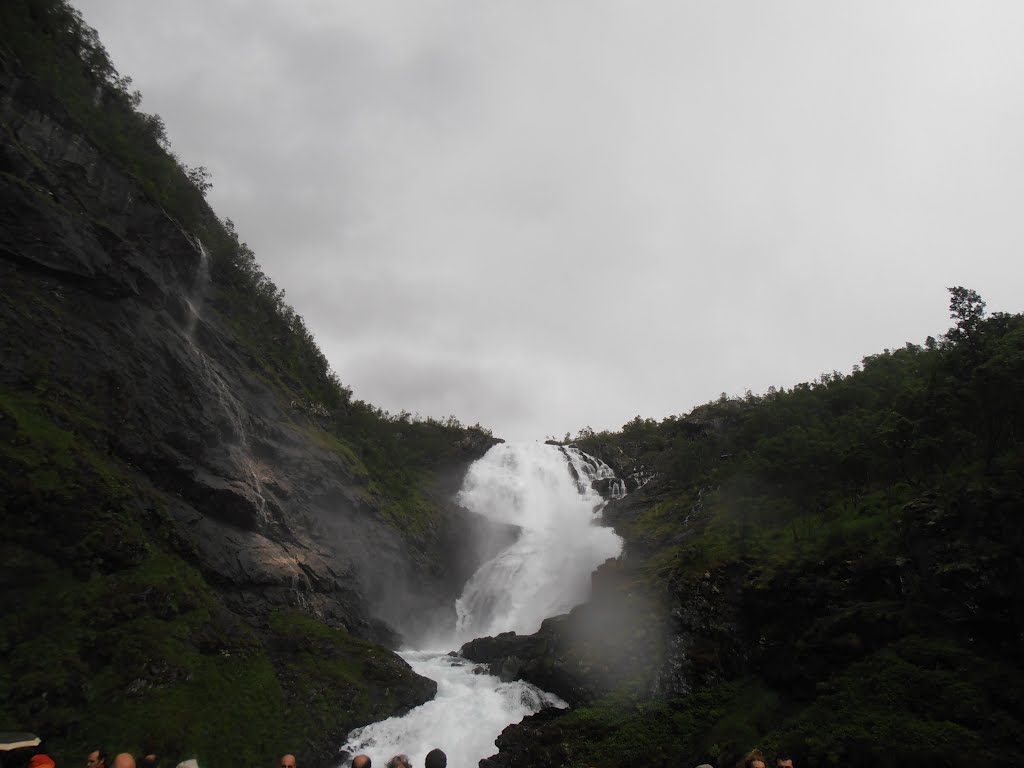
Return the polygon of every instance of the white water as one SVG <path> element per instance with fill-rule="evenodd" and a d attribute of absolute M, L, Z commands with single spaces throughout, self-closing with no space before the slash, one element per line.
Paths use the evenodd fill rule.
<path fill-rule="evenodd" d="M 390 757 L 403 753 L 408 755 L 414 768 L 422 768 L 426 754 L 434 748 L 441 748 L 447 756 L 449 768 L 475 768 L 479 760 L 497 752 L 493 741 L 507 725 L 548 706 L 566 707 L 565 702 L 524 682 L 501 683 L 498 678 L 487 674 L 472 674 L 476 664 L 440 651 L 406 651 L 401 654 L 417 673 L 437 681 L 439 689 L 435 698 L 402 717 L 385 720 L 350 733 L 345 748 L 349 752 L 369 754 L 374 766 L 383 766 Z"/>
<path fill-rule="evenodd" d="M 598 480 L 607 480 L 609 485 L 609 494 L 613 499 L 623 497 L 626 493 L 625 482 L 616 476 L 614 470 L 601 460 L 582 452 L 574 446 L 568 446 L 563 449 L 570 462 L 577 471 L 580 478 L 577 482 L 583 492 L 583 483 Z"/>
<path fill-rule="evenodd" d="M 556 447 L 534 443 L 495 446 L 469 470 L 457 500 L 469 509 L 491 519 L 520 526 L 523 532 L 518 541 L 478 569 L 468 582 L 456 604 L 458 619 L 455 638 L 458 645 L 471 639 L 510 630 L 526 635 L 538 630 L 543 619 L 560 614 L 585 601 L 589 593 L 591 572 L 602 562 L 621 553 L 621 539 L 609 528 L 599 527 L 595 510 L 603 506 L 603 500 L 587 482 L 577 482 L 570 473 L 565 454 Z M 576 471 L 586 472 L 588 468 L 582 461 Z"/>
<path fill-rule="evenodd" d="M 590 487 L 590 480 L 605 476 L 602 463 L 573 450 L 538 444 L 503 444 L 494 447 L 469 469 L 458 499 L 462 505 L 490 519 L 520 526 L 520 539 L 479 568 L 466 585 L 456 604 L 458 618 L 448 648 L 457 648 L 471 638 L 512 630 L 522 634 L 535 632 L 545 618 L 563 613 L 588 598 L 591 572 L 604 561 L 621 553 L 621 539 L 610 529 L 599 526 L 603 499 Z M 560 699 L 523 682 L 504 683 L 489 674 L 474 674 L 475 664 L 446 654 L 446 650 L 405 650 L 401 654 L 417 672 L 438 682 L 437 697 L 400 718 L 391 718 L 351 732 L 343 749 L 350 754 L 367 753 L 378 767 L 398 753 L 408 754 L 415 768 L 420 768 L 427 752 L 436 747 L 446 751 L 449 768 L 475 768 L 479 760 L 496 752 L 494 740 L 507 725 L 548 706 L 566 706 Z M 569 471 L 570 460 L 580 476 L 579 483 Z"/>
<path fill-rule="evenodd" d="M 202 315 L 202 305 L 207 287 L 210 281 L 209 260 L 209 255 L 201 241 L 196 237 L 195 243 L 199 252 L 200 260 L 194 277 L 192 289 L 184 298 L 190 314 L 186 321 L 185 334 L 190 343 L 194 343 L 196 327 Z"/>

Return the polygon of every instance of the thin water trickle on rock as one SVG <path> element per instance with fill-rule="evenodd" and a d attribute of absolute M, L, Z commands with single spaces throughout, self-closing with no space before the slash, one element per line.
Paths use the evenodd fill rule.
<path fill-rule="evenodd" d="M 352 732 L 342 750 L 352 755 L 365 751 L 380 766 L 397 753 L 408 754 L 414 766 L 421 766 L 427 752 L 437 746 L 446 752 L 450 768 L 474 768 L 479 760 L 496 752 L 494 740 L 506 726 L 547 706 L 566 706 L 560 699 L 524 682 L 503 683 L 489 674 L 473 674 L 477 665 L 446 653 L 473 638 L 512 630 L 522 634 L 535 632 L 545 618 L 565 612 L 588 599 L 591 573 L 600 563 L 621 553 L 621 539 L 610 529 L 601 526 L 600 510 L 605 500 L 593 489 L 593 482 L 615 476 L 603 463 L 576 450 L 536 444 L 498 444 L 470 467 L 458 497 L 460 504 L 489 519 L 521 527 L 519 539 L 479 568 L 466 584 L 456 604 L 458 621 L 444 650 L 405 650 L 401 654 L 417 672 L 438 682 L 438 696 L 403 717 L 384 720 Z"/>
<path fill-rule="evenodd" d="M 189 352 L 202 372 L 202 380 L 212 386 L 218 407 L 215 411 L 221 418 L 221 445 L 228 445 L 246 476 L 237 478 L 252 491 L 258 521 L 262 526 L 270 523 L 270 515 L 260 473 L 261 466 L 253 454 L 244 420 L 244 410 L 220 371 L 197 343 L 196 332 L 199 323 L 202 319 L 202 309 L 210 279 L 209 253 L 197 237 L 194 241 L 200 256 L 190 291 L 183 297 L 189 313 L 186 319 L 184 334 Z"/>
<path fill-rule="evenodd" d="M 196 238 L 196 243 L 200 256 L 200 260 L 194 278 L 192 288 L 184 298 L 186 304 L 189 310 L 189 315 L 186 320 L 185 334 L 190 343 L 194 344 L 195 332 L 202 313 L 202 304 L 205 297 L 206 288 L 210 280 L 209 261 L 209 255 L 201 241 Z"/>

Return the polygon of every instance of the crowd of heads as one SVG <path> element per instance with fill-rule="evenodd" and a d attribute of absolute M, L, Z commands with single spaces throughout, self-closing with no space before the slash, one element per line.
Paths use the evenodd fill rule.
<path fill-rule="evenodd" d="M 159 768 L 160 758 L 154 754 L 136 757 L 128 753 L 118 753 L 111 760 L 103 748 L 96 747 L 85 756 L 84 768 Z M 736 768 L 795 768 L 794 759 L 787 753 L 779 753 L 771 763 L 760 749 L 754 749 L 745 756 Z M 35 750 L 33 754 L 20 764 L 28 768 L 57 768 L 53 759 L 46 752 L 44 746 Z M 426 755 L 422 768 L 447 768 L 447 757 L 441 749 L 433 749 Z M 407 754 L 397 754 L 385 763 L 385 768 L 415 768 Z M 351 768 L 372 768 L 371 758 L 364 754 L 358 754 L 351 759 Z M 280 757 L 279 768 L 298 768 L 296 757 L 290 753 Z M 197 761 L 192 759 L 177 764 L 177 768 L 199 768 Z M 715 768 L 711 764 L 705 763 L 695 768 Z M 4 768 L 9 764 L 5 761 Z"/>
<path fill-rule="evenodd" d="M 102 747 L 97 747 L 87 753 L 84 760 L 84 768 L 159 768 L 160 760 L 158 756 L 152 753 L 136 757 L 129 753 L 119 753 L 111 757 Z M 4 768 L 56 768 L 56 764 L 43 743 L 39 746 L 6 754 L 3 763 Z M 190 760 L 178 764 L 178 768 L 198 768 L 196 761 Z"/>
<path fill-rule="evenodd" d="M 754 749 L 746 756 L 741 764 L 740 768 L 794 768 L 794 762 L 792 757 L 786 753 L 781 753 L 776 756 L 774 763 L 770 764 L 764 754 L 760 750 Z"/>
<path fill-rule="evenodd" d="M 435 748 L 426 755 L 423 768 L 447 768 L 447 756 L 442 750 Z M 407 754 L 398 754 L 389 759 L 385 764 L 385 768 L 414 768 Z M 358 754 L 352 758 L 351 768 L 372 768 L 372 762 L 370 757 L 364 754 Z M 295 768 L 294 763 L 290 768 Z M 285 768 L 283 762 L 281 768 Z"/>
<path fill-rule="evenodd" d="M 110 759 L 104 749 L 97 747 L 89 752 L 85 757 L 84 768 L 159 768 L 160 758 L 155 754 L 136 757 L 128 753 L 120 753 Z M 46 747 L 41 745 L 19 760 L 2 762 L 3 768 L 56 768 L 55 762 L 47 753 Z M 441 749 L 433 749 L 426 756 L 423 768 L 447 768 L 447 758 Z M 414 768 L 410 759 L 406 754 L 398 754 L 387 761 L 386 768 Z M 351 763 L 352 768 L 372 768 L 371 758 L 363 753 L 353 757 Z M 280 757 L 279 768 L 298 768 L 296 757 L 290 753 Z M 198 763 L 194 758 L 177 764 L 177 768 L 199 768 Z"/>
<path fill-rule="evenodd" d="M 762 751 L 758 749 L 754 749 L 745 756 L 736 768 L 795 768 L 794 760 L 790 754 L 786 753 L 780 753 L 776 756 L 774 761 L 770 762 Z M 698 768 L 716 768 L 709 763 L 704 763 L 695 767 Z"/>

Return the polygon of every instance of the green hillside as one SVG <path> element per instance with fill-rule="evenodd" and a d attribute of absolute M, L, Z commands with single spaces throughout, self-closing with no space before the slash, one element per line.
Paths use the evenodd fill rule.
<path fill-rule="evenodd" d="M 557 720 L 543 737 L 576 762 L 610 765 L 713 762 L 723 766 L 754 746 L 797 753 L 799 765 L 980 765 L 1024 758 L 1024 716 L 1021 595 L 1024 571 L 1024 316 L 996 313 L 986 317 L 982 300 L 972 290 L 952 288 L 950 308 L 955 324 L 944 337 L 867 357 L 850 375 L 826 374 L 810 384 L 716 401 L 660 422 L 638 417 L 616 433 L 581 433 L 577 445 L 628 472 L 643 467 L 656 478 L 606 513 L 626 539 L 632 575 L 624 588 L 652 593 L 668 613 L 669 639 L 682 639 L 685 657 L 676 664 L 690 691 L 665 683 L 655 696 L 626 692 Z"/>

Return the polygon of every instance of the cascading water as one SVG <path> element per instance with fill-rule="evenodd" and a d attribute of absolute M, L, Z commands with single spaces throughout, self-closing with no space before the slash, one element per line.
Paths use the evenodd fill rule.
<path fill-rule="evenodd" d="M 229 446 L 229 450 L 237 455 L 238 464 L 244 469 L 248 477 L 243 481 L 248 485 L 252 493 L 259 522 L 264 526 L 271 521 L 260 473 L 261 465 L 253 456 L 244 419 L 245 410 L 233 393 L 222 373 L 202 350 L 197 342 L 196 331 L 202 319 L 203 302 L 210 283 L 209 254 L 201 240 L 194 238 L 193 242 L 199 254 L 199 259 L 190 290 L 183 298 L 188 311 L 183 332 L 188 351 L 202 373 L 202 380 L 212 387 L 216 399 L 221 435 L 220 445 Z"/>
<path fill-rule="evenodd" d="M 489 674 L 474 674 L 475 665 L 446 652 L 473 638 L 511 630 L 521 633 L 534 633 L 545 618 L 563 613 L 588 598 L 592 570 L 607 559 L 621 553 L 621 540 L 612 530 L 599 526 L 603 498 L 593 489 L 592 481 L 606 479 L 611 470 L 600 462 L 575 450 L 537 444 L 500 444 L 471 466 L 457 499 L 463 506 L 494 521 L 518 525 L 521 531 L 518 540 L 480 567 L 467 583 L 456 604 L 458 622 L 444 650 L 406 650 L 401 653 L 417 673 L 438 681 L 437 697 L 401 718 L 393 718 L 353 731 L 342 749 L 350 754 L 365 752 L 380 766 L 393 755 L 405 753 L 419 766 L 429 750 L 438 746 L 446 752 L 450 768 L 471 768 L 495 750 L 494 740 L 506 726 L 547 706 L 566 706 L 560 699 L 523 682 L 503 683 Z"/>
<path fill-rule="evenodd" d="M 584 486 L 591 488 L 600 485 L 605 485 L 609 496 L 614 499 L 620 498 L 626 494 L 625 481 L 618 478 L 612 468 L 599 459 L 584 453 L 573 446 L 566 446 L 561 449 L 574 470 L 582 494 Z"/>
<path fill-rule="evenodd" d="M 511 630 L 521 633 L 534 633 L 545 618 L 564 613 L 587 598 L 592 570 L 603 561 L 620 553 L 622 540 L 610 529 L 595 525 L 595 511 L 603 505 L 603 500 L 579 471 L 587 472 L 585 464 L 577 469 L 578 481 L 569 470 L 564 452 L 546 444 L 498 445 L 470 468 L 457 500 L 468 509 L 496 521 L 518 525 L 522 530 L 519 540 L 483 566 L 471 577 L 456 605 L 458 617 L 455 640 L 460 644 L 473 638 Z"/>
<path fill-rule="evenodd" d="M 185 334 L 190 343 L 194 343 L 195 332 L 197 324 L 201 317 L 202 304 L 207 286 L 210 280 L 209 261 L 209 255 L 201 241 L 196 238 L 195 243 L 200 256 L 200 260 L 195 273 L 192 289 L 184 298 L 186 304 L 189 310 L 189 314 L 186 320 Z"/>

